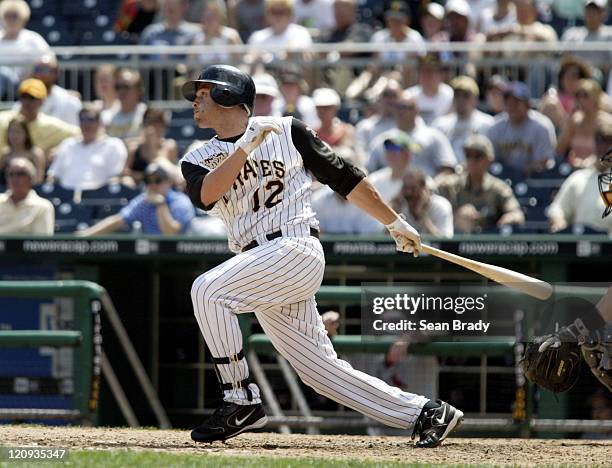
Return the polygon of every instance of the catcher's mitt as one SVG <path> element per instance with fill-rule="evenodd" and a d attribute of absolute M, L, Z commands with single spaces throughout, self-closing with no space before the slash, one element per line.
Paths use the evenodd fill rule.
<path fill-rule="evenodd" d="M 574 385 L 578 378 L 580 369 L 581 355 L 580 345 L 588 331 L 582 322 L 578 318 L 574 323 L 561 329 L 556 333 L 535 338 L 533 342 L 527 343 L 524 355 L 520 363 L 526 377 L 531 381 L 544 388 L 556 393 L 568 391 Z"/>
<path fill-rule="evenodd" d="M 557 347 L 550 347 L 540 352 L 541 345 L 555 335 L 547 335 L 536 338 L 533 342 L 527 343 L 524 355 L 520 362 L 522 368 L 525 375 L 528 379 L 536 384 L 553 392 L 558 393 L 564 392 L 568 390 L 574 385 L 578 378 L 580 367 L 581 358 L 579 345 L 575 342 L 563 342 Z"/>

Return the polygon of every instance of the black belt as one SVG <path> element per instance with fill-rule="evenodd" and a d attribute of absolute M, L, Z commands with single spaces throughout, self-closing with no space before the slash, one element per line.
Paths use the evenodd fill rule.
<path fill-rule="evenodd" d="M 274 239 L 282 237 L 283 235 L 281 231 L 277 231 L 266 235 L 267 240 L 270 241 L 274 240 Z M 242 248 L 242 252 L 244 252 L 259 246 L 260 245 L 255 239 L 248 244 Z M 311 227 L 310 230 L 310 236 L 314 237 L 319 238 L 319 231 Z"/>

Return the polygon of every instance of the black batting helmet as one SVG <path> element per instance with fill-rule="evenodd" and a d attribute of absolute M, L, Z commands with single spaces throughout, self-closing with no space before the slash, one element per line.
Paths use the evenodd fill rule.
<path fill-rule="evenodd" d="M 230 107 L 242 105 L 246 108 L 248 114 L 251 115 L 253 109 L 255 96 L 255 86 L 251 77 L 237 68 L 232 66 L 224 65 L 211 65 L 203 70 L 199 75 L 198 79 L 186 82 L 182 88 L 183 96 L 190 101 L 194 101 L 198 87 L 198 83 L 210 83 L 212 86 L 210 93 L 211 98 L 219 105 L 225 107 Z"/>

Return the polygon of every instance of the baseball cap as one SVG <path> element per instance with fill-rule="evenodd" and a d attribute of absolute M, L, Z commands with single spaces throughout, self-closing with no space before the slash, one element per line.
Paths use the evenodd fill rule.
<path fill-rule="evenodd" d="M 427 65 L 435 67 L 439 67 L 442 65 L 441 61 L 440 54 L 433 52 L 431 52 L 421 56 L 420 55 L 418 59 L 419 65 Z"/>
<path fill-rule="evenodd" d="M 447 14 L 454 13 L 458 14 L 465 17 L 469 17 L 471 13 L 471 9 L 467 1 L 463 0 L 449 0 L 446 4 L 445 10 Z"/>
<path fill-rule="evenodd" d="M 605 9 L 607 6 L 608 0 L 585 0 L 584 3 L 585 6 L 591 5 L 592 4 L 598 7 L 598 8 Z"/>
<path fill-rule="evenodd" d="M 277 82 L 270 74 L 266 73 L 260 73 L 253 76 L 253 81 L 255 85 L 256 94 L 265 95 L 271 96 L 275 98 L 278 98 L 280 94 Z"/>
<path fill-rule="evenodd" d="M 467 92 L 479 97 L 479 89 L 477 84 L 474 79 L 468 76 L 462 75 L 454 78 L 450 83 L 451 87 L 455 90 Z"/>
<path fill-rule="evenodd" d="M 321 315 L 321 318 L 323 322 L 328 321 L 328 320 L 334 322 L 339 320 L 340 316 L 340 314 L 336 311 L 331 310 L 326 312 Z"/>
<path fill-rule="evenodd" d="M 508 81 L 505 78 L 500 75 L 494 75 L 488 80 L 487 84 L 487 88 L 496 88 L 502 91 L 506 91 L 505 90 L 508 85 Z"/>
<path fill-rule="evenodd" d="M 409 135 L 404 132 L 400 131 L 385 139 L 383 144 L 386 151 L 395 151 L 403 149 L 407 149 L 412 152 L 418 151 L 420 147 Z"/>
<path fill-rule="evenodd" d="M 495 158 L 493 146 L 489 138 L 484 135 L 478 134 L 471 134 L 465 141 L 463 145 L 464 151 L 471 150 L 478 151 L 486 155 L 487 158 L 492 162 Z"/>
<path fill-rule="evenodd" d="M 529 88 L 524 82 L 516 81 L 509 84 L 506 88 L 504 92 L 505 97 L 511 96 L 523 101 L 529 101 L 531 98 L 531 96 Z"/>
<path fill-rule="evenodd" d="M 393 1 L 385 12 L 384 15 L 385 17 L 406 18 L 409 16 L 409 11 L 407 6 L 404 2 L 398 1 Z"/>
<path fill-rule="evenodd" d="M 18 89 L 18 95 L 26 94 L 36 99 L 43 100 L 47 98 L 47 89 L 45 85 L 41 80 L 34 78 L 30 78 L 21 82 Z"/>
<path fill-rule="evenodd" d="M 340 106 L 341 102 L 340 96 L 334 89 L 328 88 L 319 88 L 314 91 L 312 96 L 315 106 Z"/>
<path fill-rule="evenodd" d="M 444 8 L 441 4 L 433 2 L 429 2 L 427 6 L 424 13 L 429 15 L 441 21 L 442 20 L 444 19 L 445 13 Z"/>
<path fill-rule="evenodd" d="M 170 176 L 166 170 L 158 163 L 150 163 L 145 169 L 144 174 L 144 178 L 145 182 L 150 179 L 157 178 L 164 180 L 169 180 Z"/>

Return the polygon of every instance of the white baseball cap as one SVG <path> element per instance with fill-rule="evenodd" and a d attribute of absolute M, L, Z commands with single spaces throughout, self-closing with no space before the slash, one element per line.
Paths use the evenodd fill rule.
<path fill-rule="evenodd" d="M 453 12 L 462 16 L 469 17 L 471 13 L 471 9 L 467 1 L 463 0 L 449 0 L 446 4 L 445 10 L 448 15 Z"/>
<path fill-rule="evenodd" d="M 585 0 L 584 3 L 585 6 L 587 6 L 591 4 L 593 4 L 602 9 L 606 9 L 608 2 L 608 0 Z"/>
<path fill-rule="evenodd" d="M 445 13 L 444 8 L 441 4 L 433 2 L 431 2 L 427 5 L 425 13 L 439 20 L 443 20 L 444 18 Z"/>
<path fill-rule="evenodd" d="M 341 103 L 341 99 L 338 93 L 334 89 L 328 88 L 319 88 L 313 91 L 313 99 L 315 106 L 334 106 L 339 107 Z"/>
<path fill-rule="evenodd" d="M 321 315 L 321 318 L 323 322 L 329 320 L 334 322 L 339 320 L 340 316 L 340 314 L 336 311 L 327 311 Z"/>
<path fill-rule="evenodd" d="M 253 76 L 253 81 L 255 85 L 256 94 L 267 95 L 276 98 L 280 97 L 280 92 L 276 81 L 274 77 L 267 73 L 258 73 Z"/>

